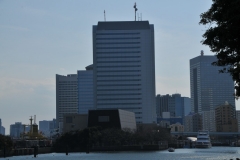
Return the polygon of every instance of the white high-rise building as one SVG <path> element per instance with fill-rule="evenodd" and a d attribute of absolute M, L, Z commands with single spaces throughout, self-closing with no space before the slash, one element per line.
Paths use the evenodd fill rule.
<path fill-rule="evenodd" d="M 202 124 L 203 130 L 207 130 L 211 132 L 216 132 L 216 128 L 215 115 L 215 111 L 213 110 L 209 111 L 203 111 L 202 114 L 202 120 L 203 126 Z"/>
<path fill-rule="evenodd" d="M 57 126 L 62 126 L 63 118 L 63 114 L 72 113 L 78 113 L 78 106 L 77 81 L 77 74 L 69 74 L 71 75 L 64 76 L 60 75 L 56 75 L 56 122 Z M 60 129 L 61 131 L 61 128 Z"/>
<path fill-rule="evenodd" d="M 98 22 L 98 24 L 93 26 L 93 73 L 94 95 L 94 107 L 97 109 L 121 109 L 134 112 L 135 114 L 137 123 L 151 123 L 156 122 L 155 78 L 155 65 L 154 32 L 154 26 L 147 21 L 119 21 L 117 22 Z"/>

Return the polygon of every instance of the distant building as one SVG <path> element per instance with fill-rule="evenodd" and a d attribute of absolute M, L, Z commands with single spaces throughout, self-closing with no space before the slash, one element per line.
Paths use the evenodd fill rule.
<path fill-rule="evenodd" d="M 1 133 L 0 134 L 5 135 L 5 129 L 2 125 L 1 127 Z"/>
<path fill-rule="evenodd" d="M 88 110 L 92 110 L 96 108 L 94 108 L 93 93 L 93 65 L 90 65 L 86 67 L 86 70 L 80 70 L 77 72 L 78 78 L 78 113 L 81 114 L 88 114 Z"/>
<path fill-rule="evenodd" d="M 11 124 L 10 127 L 10 136 L 13 138 L 20 138 L 21 135 L 24 131 L 24 127 L 21 122 L 15 122 L 15 124 Z"/>
<path fill-rule="evenodd" d="M 66 76 L 58 75 L 56 75 L 56 122 L 58 127 L 63 125 L 59 124 L 63 122 L 63 114 L 70 113 L 78 113 L 78 85 L 77 87 L 78 82 L 77 77 L 78 79 L 77 74 L 70 74 Z"/>
<path fill-rule="evenodd" d="M 94 107 L 97 109 L 121 109 L 136 113 L 135 114 L 137 123 L 142 123 L 147 124 L 156 123 L 156 112 L 155 89 L 155 59 L 154 25 L 149 23 L 148 21 L 118 21 L 112 22 L 109 21 L 105 22 L 98 22 L 98 24 L 93 26 L 93 66 L 94 102 Z"/>
<path fill-rule="evenodd" d="M 183 117 L 191 112 L 191 107 L 190 98 L 186 97 L 181 97 L 181 94 L 172 94 L 171 96 L 167 94 L 168 95 L 157 95 L 156 98 L 156 110 L 158 118 L 162 117 L 162 113 L 166 112 L 170 112 L 170 116 L 173 117 Z"/>
<path fill-rule="evenodd" d="M 54 120 L 47 120 L 39 121 L 39 132 L 41 132 L 45 137 L 49 137 L 51 136 L 51 132 L 52 134 L 56 128 L 57 129 L 56 119 L 52 119 Z"/>
<path fill-rule="evenodd" d="M 215 110 L 216 126 L 216 131 L 219 132 L 238 132 L 238 123 L 237 123 L 235 107 L 231 105 L 227 102 L 224 103 L 226 104 L 218 106 Z"/>
<path fill-rule="evenodd" d="M 192 111 L 196 113 L 200 113 L 204 111 L 208 111 L 213 110 L 220 104 L 224 101 L 228 101 L 235 109 L 234 85 L 234 82 L 232 78 L 229 74 L 230 73 L 219 73 L 219 70 L 223 68 L 218 66 L 214 66 L 211 64 L 215 61 L 217 61 L 217 57 L 215 56 L 208 55 L 204 55 L 202 50 L 200 57 L 198 56 L 192 59 L 190 59 L 190 77 L 191 99 L 191 103 Z"/>
<path fill-rule="evenodd" d="M 236 112 L 236 116 L 238 123 L 238 132 L 240 132 L 240 110 L 237 110 Z"/>
<path fill-rule="evenodd" d="M 171 132 L 184 132 L 184 126 L 179 123 L 174 124 L 170 125 Z"/>
<path fill-rule="evenodd" d="M 170 112 L 162 112 L 162 116 L 160 117 L 165 118 L 170 118 L 171 116 L 170 117 Z"/>
<path fill-rule="evenodd" d="M 169 125 L 177 123 L 183 124 L 183 118 L 181 117 L 172 117 L 170 118 L 157 118 L 157 123 L 160 124 L 162 122 L 169 122 Z"/>
<path fill-rule="evenodd" d="M 2 132 L 1 133 L 2 122 L 0 118 L 0 120 L 0 135 Z"/>
<path fill-rule="evenodd" d="M 190 113 L 190 114 L 184 117 L 184 131 L 187 132 L 199 132 L 197 131 L 202 130 L 202 116 L 200 114 L 196 113 Z"/>
<path fill-rule="evenodd" d="M 215 111 L 213 110 L 211 111 L 203 111 L 202 114 L 203 130 L 207 130 L 211 132 L 216 132 L 216 126 L 215 115 Z"/>
<path fill-rule="evenodd" d="M 88 115 L 86 114 L 64 114 L 63 129 L 63 133 L 69 132 L 71 131 L 82 130 L 86 128 L 87 128 L 88 124 Z"/>
<path fill-rule="evenodd" d="M 92 127 L 99 126 L 103 128 L 112 128 L 125 129 L 136 130 L 136 123 L 135 116 L 134 112 L 131 112 L 119 109 L 108 109 L 104 110 L 91 110 L 89 111 L 88 122 L 88 127 Z"/>

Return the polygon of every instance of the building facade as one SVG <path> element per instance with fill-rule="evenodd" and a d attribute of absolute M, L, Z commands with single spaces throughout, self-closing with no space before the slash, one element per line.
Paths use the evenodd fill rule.
<path fill-rule="evenodd" d="M 52 119 L 54 120 L 47 120 L 39 121 L 39 132 L 44 133 L 42 134 L 46 137 L 51 137 L 52 134 L 57 128 L 58 127 L 56 123 L 56 119 Z"/>
<path fill-rule="evenodd" d="M 183 125 L 179 123 L 175 123 L 175 124 L 170 125 L 171 132 L 184 132 L 184 126 Z"/>
<path fill-rule="evenodd" d="M 187 115 L 191 112 L 191 107 L 190 98 L 188 97 L 181 97 L 181 94 L 174 94 L 170 95 L 168 94 L 166 95 L 157 95 L 156 98 L 156 110 L 158 118 L 162 117 L 162 113 L 166 112 L 170 112 L 170 116 L 173 117 L 183 117 Z"/>
<path fill-rule="evenodd" d="M 62 124 L 59 124 L 63 122 L 63 114 L 68 113 L 78 113 L 78 88 L 77 84 L 78 84 L 77 78 L 77 74 L 70 74 L 66 76 L 58 75 L 56 75 L 56 120 L 57 126 L 62 126 Z"/>
<path fill-rule="evenodd" d="M 211 132 L 216 132 L 216 128 L 215 115 L 215 111 L 213 110 L 211 111 L 203 111 L 202 114 L 203 130 L 207 130 Z"/>
<path fill-rule="evenodd" d="M 24 127 L 21 122 L 15 122 L 15 124 L 11 124 L 10 127 L 10 136 L 13 138 L 20 138 L 21 135 L 24 131 Z"/>
<path fill-rule="evenodd" d="M 219 73 L 219 70 L 223 68 L 221 67 L 211 65 L 213 64 L 211 63 L 217 60 L 216 56 L 206 55 L 204 55 L 202 50 L 200 57 L 198 56 L 192 59 L 190 59 L 190 77 L 191 99 L 191 103 L 192 111 L 196 113 L 200 113 L 203 111 L 208 111 L 213 110 L 219 105 L 227 101 L 233 106 L 235 107 L 234 88 L 234 82 L 231 77 L 228 73 Z"/>
<path fill-rule="evenodd" d="M 184 131 L 187 132 L 199 132 L 197 131 L 202 130 L 202 115 L 201 115 L 197 113 L 189 113 L 189 115 L 185 116 L 184 119 Z"/>
<path fill-rule="evenodd" d="M 216 131 L 219 132 L 238 132 L 238 125 L 236 117 L 236 112 L 235 107 L 231 105 L 227 102 L 224 102 L 226 103 L 215 108 L 215 112 L 216 126 Z"/>
<path fill-rule="evenodd" d="M 0 118 L 0 135 L 2 133 L 1 130 L 2 126 L 2 122 Z"/>
<path fill-rule="evenodd" d="M 240 110 L 237 110 L 236 112 L 236 116 L 238 124 L 238 132 L 240 132 Z"/>
<path fill-rule="evenodd" d="M 71 131 L 82 130 L 86 128 L 87 128 L 88 124 L 88 115 L 86 114 L 64 114 L 63 129 L 63 133 L 69 132 Z"/>
<path fill-rule="evenodd" d="M 1 131 L 0 134 L 5 135 L 5 129 L 2 125 L 1 127 Z"/>
<path fill-rule="evenodd" d="M 78 78 L 78 113 L 81 114 L 88 114 L 88 110 L 90 110 L 94 109 L 93 94 L 93 65 L 90 65 L 86 67 L 86 70 L 82 70 L 77 72 Z"/>
<path fill-rule="evenodd" d="M 155 89 L 155 63 L 154 30 L 154 26 L 147 21 L 121 21 L 117 22 L 98 22 L 98 24 L 93 26 L 93 73 L 94 95 L 94 105 L 95 109 L 121 109 L 133 112 L 135 113 L 137 123 L 151 123 L 156 122 L 156 112 Z"/>

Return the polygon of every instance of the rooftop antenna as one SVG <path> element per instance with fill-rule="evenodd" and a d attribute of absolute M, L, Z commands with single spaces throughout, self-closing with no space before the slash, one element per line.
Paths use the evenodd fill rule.
<path fill-rule="evenodd" d="M 136 3 L 136 1 L 133 7 L 135 10 L 135 22 L 136 20 L 136 11 L 138 10 L 136 6 L 137 6 Z"/>
<path fill-rule="evenodd" d="M 105 10 L 104 11 L 104 21 L 106 21 L 106 17 Z"/>
<path fill-rule="evenodd" d="M 202 49 L 200 54 L 201 54 L 202 57 L 204 55 L 204 51 Z"/>

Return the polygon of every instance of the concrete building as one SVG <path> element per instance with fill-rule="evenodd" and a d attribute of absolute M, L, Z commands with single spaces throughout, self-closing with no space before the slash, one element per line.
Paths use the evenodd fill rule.
<path fill-rule="evenodd" d="M 154 26 L 147 21 L 121 21 L 117 22 L 98 22 L 98 24 L 93 26 L 93 73 L 94 95 L 94 107 L 97 109 L 121 109 L 133 112 L 135 113 L 137 123 L 151 123 L 156 122 L 156 111 L 155 88 L 155 67 L 154 30 Z"/>
<path fill-rule="evenodd" d="M 203 130 L 207 130 L 211 132 L 216 132 L 216 128 L 215 115 L 215 111 L 213 110 L 211 111 L 203 111 L 202 114 Z"/>
<path fill-rule="evenodd" d="M 181 94 L 174 94 L 170 95 L 169 94 L 165 95 L 157 95 L 156 98 L 156 110 L 158 118 L 162 117 L 162 113 L 166 112 L 170 112 L 170 116 L 173 117 L 183 117 L 191 112 L 190 99 L 191 98 L 185 97 L 181 97 Z"/>
<path fill-rule="evenodd" d="M 134 131 L 136 130 L 136 125 L 135 114 L 132 112 L 127 111 L 119 109 L 109 109 L 107 110 L 91 110 L 89 111 L 88 122 L 88 127 L 92 127 L 99 126 L 103 128 L 111 128 L 126 129 Z"/>
<path fill-rule="evenodd" d="M 81 70 L 77 72 L 78 78 L 78 113 L 81 114 L 88 114 L 88 110 L 96 109 L 94 108 L 93 95 L 93 65 L 90 65 L 86 67 L 86 70 Z"/>
<path fill-rule="evenodd" d="M 11 124 L 10 127 L 10 136 L 13 138 L 20 138 L 22 132 L 23 134 L 24 130 L 24 127 L 21 122 L 15 122 L 15 124 Z"/>
<path fill-rule="evenodd" d="M 184 131 L 187 132 L 199 132 L 197 131 L 202 130 L 202 116 L 200 114 L 196 113 L 189 113 L 189 115 L 185 116 L 184 119 Z"/>
<path fill-rule="evenodd" d="M 64 114 L 63 129 L 63 133 L 64 133 L 77 130 L 82 130 L 86 128 L 87 128 L 88 124 L 88 115 L 86 114 Z"/>
<path fill-rule="evenodd" d="M 58 75 L 56 75 L 56 120 L 57 126 L 62 126 L 62 124 L 59 124 L 63 122 L 63 114 L 70 113 L 78 113 L 78 88 L 77 84 L 78 84 L 77 78 L 77 74 L 70 74 L 66 76 Z"/>
<path fill-rule="evenodd" d="M 51 135 L 57 128 L 58 127 L 56 123 L 56 119 L 52 119 L 54 120 L 47 120 L 39 121 L 39 132 L 42 132 L 45 137 L 51 137 Z"/>
<path fill-rule="evenodd" d="M 171 132 L 184 132 L 184 126 L 179 123 L 174 124 L 170 125 Z"/>
<path fill-rule="evenodd" d="M 216 131 L 219 132 L 238 132 L 238 123 L 237 123 L 235 107 L 231 105 L 227 102 L 224 103 L 226 104 L 221 105 L 217 107 L 216 107 L 215 111 L 216 127 Z"/>
<path fill-rule="evenodd" d="M 238 123 L 238 132 L 240 132 L 240 110 L 237 110 L 236 112 L 236 116 Z"/>
<path fill-rule="evenodd" d="M 204 55 L 202 50 L 200 57 L 198 56 L 192 59 L 190 59 L 190 77 L 191 99 L 191 105 L 192 111 L 196 113 L 200 113 L 203 111 L 207 111 L 214 110 L 217 106 L 221 104 L 225 101 L 228 101 L 234 108 L 235 106 L 234 87 L 234 82 L 231 77 L 228 73 L 219 73 L 219 70 L 223 68 L 221 67 L 211 65 L 213 64 L 211 63 L 217 60 L 216 56 L 206 55 Z"/>

